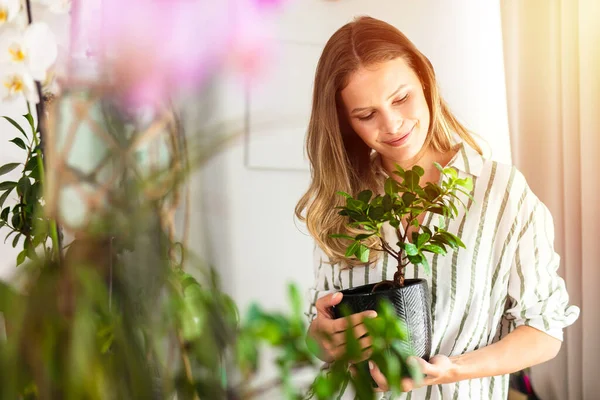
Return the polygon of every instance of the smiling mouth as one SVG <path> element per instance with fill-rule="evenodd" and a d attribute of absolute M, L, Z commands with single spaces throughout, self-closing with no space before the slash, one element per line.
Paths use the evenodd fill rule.
<path fill-rule="evenodd" d="M 383 142 L 386 144 L 392 144 L 390 145 L 396 144 L 404 140 L 407 136 L 411 134 L 411 132 L 414 130 L 415 124 L 407 133 L 403 134 L 399 137 L 395 139 L 388 141 Z"/>

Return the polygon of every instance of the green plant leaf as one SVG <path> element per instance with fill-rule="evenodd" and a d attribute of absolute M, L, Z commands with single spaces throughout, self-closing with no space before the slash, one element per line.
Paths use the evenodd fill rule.
<path fill-rule="evenodd" d="M 407 192 L 402 195 L 402 199 L 405 205 L 405 206 L 410 207 L 413 203 L 417 197 L 416 195 L 410 192 Z"/>
<path fill-rule="evenodd" d="M 436 244 L 427 244 L 422 246 L 422 250 L 424 251 L 428 251 L 436 254 L 445 255 L 447 254 L 446 250 L 443 247 Z"/>
<path fill-rule="evenodd" d="M 373 194 L 372 191 L 368 190 L 364 190 L 358 194 L 357 199 L 365 203 L 367 203 L 370 201 Z"/>
<path fill-rule="evenodd" d="M 33 118 L 31 114 L 32 113 L 28 113 L 22 116 L 28 121 L 32 131 L 32 134 L 35 134 L 36 132 L 36 131 Z"/>
<path fill-rule="evenodd" d="M 431 268 L 429 263 L 426 257 L 424 256 L 422 256 L 421 263 L 427 275 L 431 275 Z"/>
<path fill-rule="evenodd" d="M 35 155 L 33 155 L 27 162 L 25 166 L 24 171 L 31 171 L 37 168 L 38 166 L 38 157 Z"/>
<path fill-rule="evenodd" d="M 360 241 L 368 238 L 374 235 L 374 233 L 371 233 L 367 234 L 360 234 L 356 236 L 353 240 Z"/>
<path fill-rule="evenodd" d="M 10 211 L 10 207 L 5 207 L 0 214 L 0 219 L 7 222 L 8 220 L 9 213 Z"/>
<path fill-rule="evenodd" d="M 1 167 L 0 168 L 0 176 L 10 172 L 20 165 L 20 163 L 8 163 L 10 164 L 6 164 Z"/>
<path fill-rule="evenodd" d="M 12 247 L 15 248 L 16 248 L 16 247 L 21 236 L 20 232 L 19 234 L 18 234 L 13 238 Z"/>
<path fill-rule="evenodd" d="M 420 176 L 416 173 L 411 170 L 407 170 L 409 171 L 405 171 L 405 174 L 403 183 L 407 188 L 409 191 L 414 192 L 419 186 Z"/>
<path fill-rule="evenodd" d="M 356 253 L 357 257 L 360 261 L 365 263 L 369 261 L 369 258 L 370 250 L 367 246 L 360 244 L 358 248 Z"/>
<path fill-rule="evenodd" d="M 396 229 L 398 229 L 400 225 L 400 221 L 394 218 L 389 221 L 390 225 Z"/>
<path fill-rule="evenodd" d="M 418 236 L 415 242 L 417 247 L 420 248 L 431 238 L 431 233 L 425 232 L 418 234 Z"/>
<path fill-rule="evenodd" d="M 350 257 L 354 255 L 357 251 L 360 245 L 360 242 L 355 241 L 349 246 L 348 247 L 345 253 L 345 257 Z"/>
<path fill-rule="evenodd" d="M 384 185 L 384 189 L 386 194 L 393 198 L 397 195 L 398 190 L 398 186 L 396 181 L 395 180 L 391 178 L 387 178 Z"/>
<path fill-rule="evenodd" d="M 10 190 L 6 190 L 0 197 L 0 208 L 2 208 L 6 200 L 12 191 L 12 189 L 8 189 Z"/>
<path fill-rule="evenodd" d="M 369 217 L 373 220 L 379 221 L 378 220 L 382 219 L 386 212 L 382 206 L 381 207 L 377 206 L 379 207 L 370 207 L 367 212 Z"/>
<path fill-rule="evenodd" d="M 342 191 L 339 191 L 335 193 L 337 194 L 347 198 L 352 198 L 352 196 L 347 193 Z"/>
<path fill-rule="evenodd" d="M 451 179 L 456 180 L 458 177 L 457 170 L 452 167 L 448 167 L 443 169 L 444 174 L 450 177 Z"/>
<path fill-rule="evenodd" d="M 17 186 L 17 182 L 11 181 L 0 182 L 0 191 L 8 190 L 12 190 L 13 189 Z"/>
<path fill-rule="evenodd" d="M 9 141 L 15 144 L 19 147 L 26 151 L 27 147 L 25 143 L 22 139 L 17 137 Z"/>
<path fill-rule="evenodd" d="M 7 116 L 3 116 L 2 118 L 3 118 L 13 125 L 15 127 L 24 135 L 26 139 L 28 139 L 27 135 L 22 127 L 13 119 Z"/>
<path fill-rule="evenodd" d="M 418 254 L 418 250 L 416 245 L 412 243 L 401 243 L 400 247 L 402 247 L 405 251 L 408 256 L 414 256 Z"/>
<path fill-rule="evenodd" d="M 18 181 L 17 186 L 17 192 L 19 196 L 26 196 L 27 193 L 31 187 L 31 183 L 29 178 L 25 176 Z"/>
<path fill-rule="evenodd" d="M 417 165 L 415 165 L 412 167 L 412 171 L 421 177 L 424 175 L 424 169 L 421 167 Z"/>
<path fill-rule="evenodd" d="M 27 253 L 27 252 L 28 251 L 24 250 L 20 252 L 17 257 L 17 266 L 21 265 L 25 261 Z"/>

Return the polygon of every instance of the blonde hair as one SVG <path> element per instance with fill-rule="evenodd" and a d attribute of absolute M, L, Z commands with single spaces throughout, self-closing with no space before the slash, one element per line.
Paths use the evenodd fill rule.
<path fill-rule="evenodd" d="M 452 133 L 456 134 L 481 154 L 481 150 L 466 128 L 456 119 L 440 96 L 436 82 L 434 70 L 430 62 L 403 33 L 388 23 L 369 17 L 360 17 L 340 28 L 327 42 L 317 65 L 314 83 L 312 108 L 306 141 L 306 151 L 311 167 L 311 184 L 296 206 L 295 213 L 298 218 L 305 222 L 310 233 L 324 252 L 328 255 L 332 263 L 342 262 L 345 267 L 359 264 L 358 260 L 348 259 L 344 256 L 348 241 L 329 237 L 333 233 L 355 234 L 360 231 L 347 227 L 346 217 L 339 216 L 335 207 L 344 204 L 345 200 L 335 192 L 342 191 L 355 195 L 366 188 L 378 193 L 383 182 L 371 164 L 371 150 L 352 129 L 343 112 L 340 93 L 348 84 L 350 75 L 361 67 L 379 63 L 402 57 L 420 78 L 430 113 L 430 125 L 423 149 L 431 148 L 443 154 L 453 148 Z M 371 263 L 379 256 L 379 252 L 373 251 L 369 254 Z M 374 238 L 370 245 L 374 245 L 378 239 Z"/>

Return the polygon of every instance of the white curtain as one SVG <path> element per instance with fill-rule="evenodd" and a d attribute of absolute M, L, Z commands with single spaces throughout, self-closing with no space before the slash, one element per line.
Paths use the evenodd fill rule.
<path fill-rule="evenodd" d="M 533 388 L 543 400 L 594 400 L 600 398 L 600 378 L 597 371 L 600 358 L 600 84 L 600 0 L 501 0 L 509 121 L 513 161 L 526 176 L 533 190 L 550 209 L 555 221 L 557 248 L 563 259 L 559 272 L 565 279 L 572 303 L 581 307 L 581 318 L 566 330 L 562 349 L 556 359 L 532 369 Z"/>

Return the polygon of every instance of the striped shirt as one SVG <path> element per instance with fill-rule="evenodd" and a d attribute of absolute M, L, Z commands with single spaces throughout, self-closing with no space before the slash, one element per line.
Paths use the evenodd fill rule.
<path fill-rule="evenodd" d="M 422 269 L 411 266 L 406 267 L 406 278 L 425 278 L 430 288 L 432 321 L 432 354 L 460 355 L 494 343 L 519 326 L 528 325 L 559 339 L 563 340 L 563 329 L 574 322 L 579 316 L 579 308 L 569 304 L 564 282 L 557 273 L 559 258 L 554 249 L 554 230 L 552 218 L 546 206 L 532 193 L 523 175 L 514 167 L 486 159 L 465 143 L 448 165 L 456 169 L 460 177 L 472 177 L 474 202 L 464 196 L 463 201 L 467 206 L 467 213 L 460 206 L 458 217 L 451 221 L 446 230 L 460 236 L 467 249 L 449 250 L 446 257 L 426 252 L 432 275 L 426 275 Z M 351 269 L 340 269 L 338 264 L 332 265 L 318 246 L 314 252 L 315 284 L 309 291 L 310 306 L 307 314 L 311 322 L 315 315 L 315 302 L 320 296 L 337 291 L 383 280 L 392 280 L 396 267 L 393 259 L 384 254 L 374 265 L 358 266 Z M 505 375 L 424 387 L 402 395 L 399 399 L 426 400 L 507 399 L 509 376 Z M 389 244 L 398 242 L 395 230 L 388 226 L 383 232 Z M 441 223 L 431 214 L 425 216 L 424 224 L 432 230 Z M 352 388 L 348 387 L 340 399 L 354 399 Z M 388 393 L 379 398 L 391 398 Z"/>

